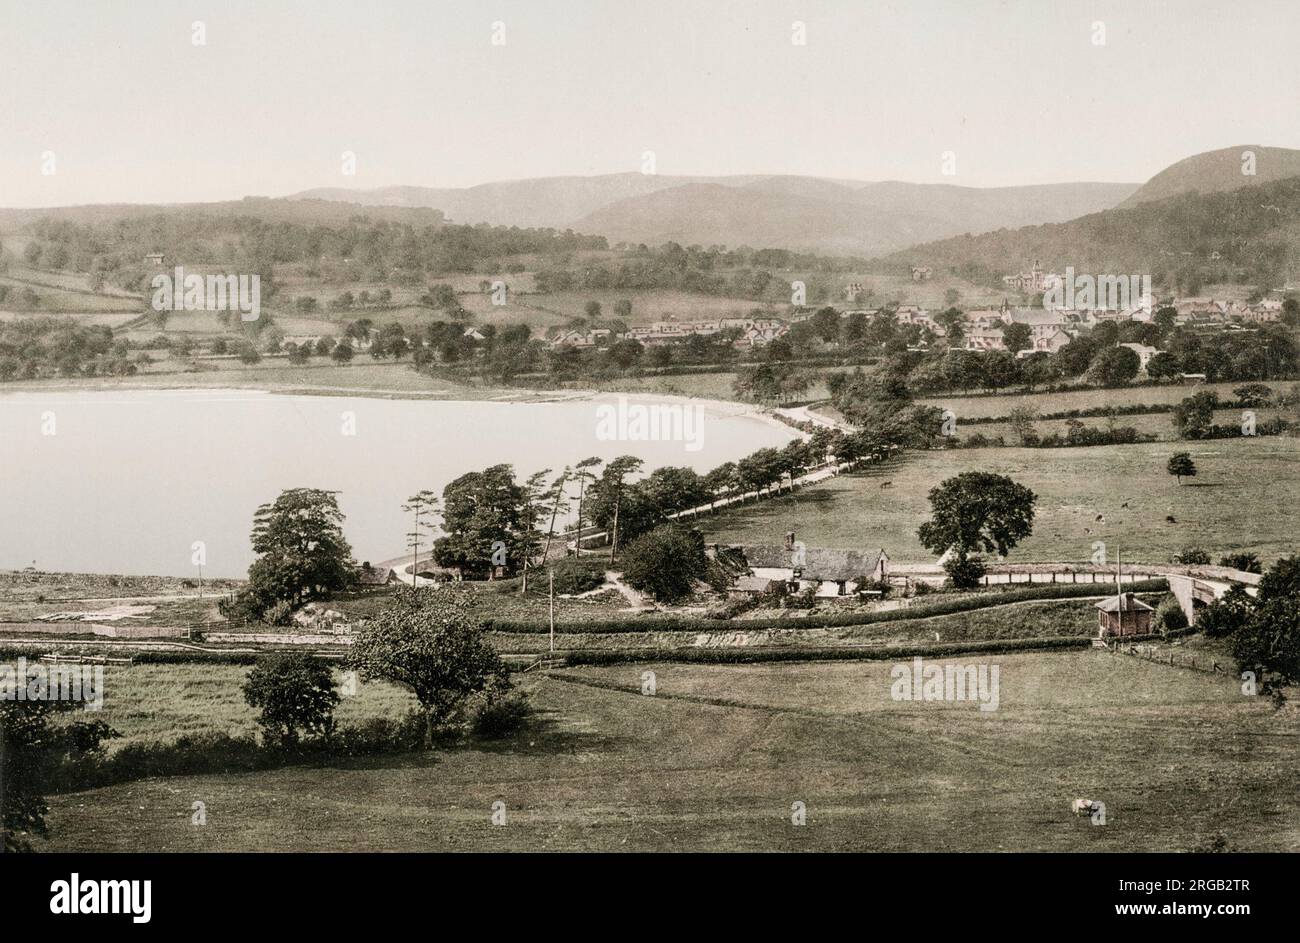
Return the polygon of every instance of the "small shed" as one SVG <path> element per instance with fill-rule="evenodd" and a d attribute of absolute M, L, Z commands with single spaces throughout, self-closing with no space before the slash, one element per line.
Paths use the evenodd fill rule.
<path fill-rule="evenodd" d="M 1151 633 L 1153 607 L 1141 601 L 1131 592 L 1109 597 L 1096 605 L 1099 621 L 1099 637 L 1137 635 L 1145 635 Z"/>
<path fill-rule="evenodd" d="M 164 264 L 165 260 L 165 254 L 160 252 L 153 253 L 147 253 L 145 256 L 145 262 L 151 265 L 160 266 Z"/>

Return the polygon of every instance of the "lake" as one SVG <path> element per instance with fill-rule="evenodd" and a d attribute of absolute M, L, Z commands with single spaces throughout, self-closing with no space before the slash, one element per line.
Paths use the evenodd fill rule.
<path fill-rule="evenodd" d="M 336 490 L 357 561 L 382 561 L 403 555 L 412 520 L 400 508 L 407 497 L 424 488 L 438 492 L 459 475 L 500 463 L 513 464 L 518 481 L 543 468 L 561 469 L 589 456 L 637 455 L 649 470 L 664 465 L 690 466 L 701 473 L 760 448 L 786 444 L 795 433 L 738 405 L 610 396 L 548 403 L 456 402 L 327 396 L 290 396 L 246 391 L 17 392 L 0 394 L 0 568 L 129 574 L 194 575 L 192 544 L 202 540 L 206 553 L 205 576 L 242 578 L 253 558 L 249 539 L 254 509 L 292 486 Z"/>

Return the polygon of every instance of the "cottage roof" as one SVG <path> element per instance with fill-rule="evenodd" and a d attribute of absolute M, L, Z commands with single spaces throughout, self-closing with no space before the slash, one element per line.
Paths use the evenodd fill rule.
<path fill-rule="evenodd" d="M 382 585 L 387 583 L 390 579 L 393 572 L 391 568 L 382 566 L 361 567 L 359 579 L 361 583 L 365 585 Z"/>
<path fill-rule="evenodd" d="M 1138 599 L 1130 591 L 1119 596 L 1112 596 L 1103 601 L 1096 604 L 1094 607 L 1104 612 L 1115 612 L 1120 610 L 1127 611 L 1152 611 L 1153 607 Z"/>
<path fill-rule="evenodd" d="M 878 568 L 884 550 L 868 552 L 827 548 L 806 548 L 801 573 L 802 579 L 846 581 L 873 574 Z M 772 545 L 745 545 L 740 548 L 750 568 L 793 569 L 793 552 L 782 545 Z"/>

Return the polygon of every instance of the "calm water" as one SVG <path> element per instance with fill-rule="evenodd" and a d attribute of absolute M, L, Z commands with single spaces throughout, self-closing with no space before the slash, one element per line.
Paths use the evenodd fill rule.
<path fill-rule="evenodd" d="M 703 409 L 699 450 L 690 450 L 683 441 L 621 441 L 608 438 L 611 427 L 638 435 L 636 425 L 600 425 L 599 405 L 615 403 L 613 396 L 590 402 L 527 404 L 478 402 L 460 403 L 315 396 L 286 396 L 244 391 L 135 391 L 0 394 L 0 569 L 33 565 L 45 570 L 193 576 L 191 544 L 203 540 L 207 555 L 206 576 L 243 576 L 252 558 L 249 536 L 254 509 L 288 487 L 318 487 L 337 491 L 357 560 L 380 561 L 403 555 L 411 519 L 399 509 L 405 498 L 424 487 L 438 492 L 458 475 L 499 463 L 513 463 L 519 480 L 542 468 L 558 469 L 589 456 L 638 455 L 648 466 L 685 465 L 702 472 L 762 447 L 782 445 L 793 437 L 788 430 L 724 405 Z M 640 398 L 624 401 L 636 407 L 660 401 Z"/>

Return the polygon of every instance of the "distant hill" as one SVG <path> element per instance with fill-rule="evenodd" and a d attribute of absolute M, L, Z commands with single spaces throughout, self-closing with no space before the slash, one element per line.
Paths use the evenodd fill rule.
<path fill-rule="evenodd" d="M 206 203 L 162 204 L 94 204 L 46 208 L 0 209 L 0 232 L 12 232 L 36 220 L 47 218 L 92 224 L 160 215 L 195 213 L 216 216 L 249 216 L 272 222 L 337 225 L 357 216 L 378 220 L 407 223 L 417 226 L 437 225 L 443 222 L 443 213 L 429 208 L 389 207 L 321 200 L 292 201 L 263 197 L 248 197 L 241 200 Z"/>
<path fill-rule="evenodd" d="M 1034 259 L 1055 272 L 1072 265 L 1079 274 L 1151 274 L 1157 281 L 1193 294 L 1202 285 L 1222 282 L 1275 287 L 1300 275 L 1300 175 L 1267 183 L 1208 193 L 1193 192 L 1092 214 L 1067 222 L 952 238 L 913 247 L 878 260 L 881 270 L 905 271 L 907 266 L 922 264 L 995 285 L 1001 275 L 1023 271 Z"/>
<path fill-rule="evenodd" d="M 315 199 L 334 200 L 372 205 L 438 208 L 453 222 L 536 227 L 567 228 L 575 221 L 613 202 L 708 179 L 693 177 L 623 173 L 607 175 L 554 177 L 496 182 L 461 189 L 395 186 L 366 190 L 339 188 L 321 188 L 290 195 L 287 200 Z M 745 182 L 753 178 L 731 178 Z"/>
<path fill-rule="evenodd" d="M 790 175 L 700 177 L 630 174 L 589 177 L 564 177 L 494 183 L 459 190 L 396 186 L 367 191 L 336 189 L 308 190 L 287 199 L 342 199 L 370 204 L 438 207 L 453 221 L 563 228 L 605 236 L 614 242 L 742 245 L 850 255 L 871 255 L 954 234 L 1064 220 L 1116 205 L 1134 192 L 1136 184 L 1072 183 L 1042 186 L 979 189 L 937 184 L 869 183 Z"/>
<path fill-rule="evenodd" d="M 1300 175 L 1300 150 L 1252 145 L 1243 145 L 1202 153 L 1179 161 L 1157 174 L 1120 205 L 1128 207 L 1190 192 L 1208 193 L 1235 189 Z M 1243 154 L 1248 151 L 1254 154 L 1254 175 L 1243 174 Z"/>

